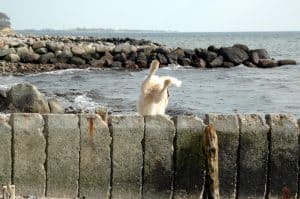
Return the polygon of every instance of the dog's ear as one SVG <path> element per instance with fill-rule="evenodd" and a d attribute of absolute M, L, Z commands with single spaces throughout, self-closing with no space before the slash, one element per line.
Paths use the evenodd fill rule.
<path fill-rule="evenodd" d="M 164 85 L 167 87 L 168 87 L 172 84 L 172 80 L 171 79 L 167 79 L 164 81 Z"/>

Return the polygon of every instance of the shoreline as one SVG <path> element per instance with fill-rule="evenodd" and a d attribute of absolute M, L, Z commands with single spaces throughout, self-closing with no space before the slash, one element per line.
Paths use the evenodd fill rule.
<path fill-rule="evenodd" d="M 29 74 L 63 69 L 76 68 L 82 69 L 87 68 L 113 68 L 131 70 L 140 70 L 148 68 L 152 60 L 157 59 L 160 63 L 162 67 L 170 65 L 192 66 L 194 68 L 228 68 L 237 66 L 242 64 L 248 67 L 271 68 L 286 65 L 297 65 L 296 61 L 291 59 L 277 60 L 271 57 L 266 49 L 249 49 L 245 44 L 238 44 L 228 47 L 223 47 L 217 48 L 211 44 L 207 49 L 199 48 L 192 49 L 172 48 L 147 40 L 142 39 L 140 40 L 128 38 L 103 38 L 88 36 L 49 36 L 45 35 L 41 36 L 33 35 L 11 34 L 0 34 L 0 72 L 2 75 L 7 73 L 15 75 L 22 74 Z"/>

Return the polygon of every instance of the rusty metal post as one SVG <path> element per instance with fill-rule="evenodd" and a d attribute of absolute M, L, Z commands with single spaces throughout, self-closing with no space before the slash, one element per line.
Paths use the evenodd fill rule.
<path fill-rule="evenodd" d="M 6 187 L 6 185 L 2 187 L 3 191 L 3 199 L 15 199 L 15 185 L 7 185 Z"/>
<path fill-rule="evenodd" d="M 205 189 L 204 198 L 213 199 L 218 199 L 220 198 L 219 191 L 219 181 L 218 160 L 218 140 L 215 128 L 214 129 L 213 125 L 209 124 L 205 129 L 204 135 L 203 138 L 203 148 L 205 159 L 206 174 L 206 178 Z"/>

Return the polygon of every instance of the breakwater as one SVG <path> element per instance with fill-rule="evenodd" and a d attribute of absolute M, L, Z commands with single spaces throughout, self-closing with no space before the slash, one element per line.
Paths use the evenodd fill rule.
<path fill-rule="evenodd" d="M 33 195 L 38 197 L 75 198 L 73 197 L 101 198 L 200 198 L 205 190 L 205 176 L 204 157 L 202 153 L 202 137 L 206 125 L 211 124 L 216 128 L 219 141 L 219 162 L 220 194 L 221 198 L 279 198 L 284 196 L 295 197 L 299 191 L 299 120 L 292 115 L 280 114 L 257 115 L 259 114 L 237 115 L 207 114 L 203 119 L 192 116 L 178 116 L 171 118 L 163 116 L 149 116 L 143 117 L 135 115 L 110 116 L 107 123 L 99 116 L 95 114 L 58 114 L 16 113 L 11 115 L 1 116 L 0 125 L 1 146 L 0 154 L 0 184 L 12 183 L 16 185 L 16 194 L 22 196 Z"/>
<path fill-rule="evenodd" d="M 149 41 L 126 38 L 112 38 L 106 39 L 94 37 L 42 36 L 18 35 L 0 36 L 0 60 L 6 61 L 7 65 L 2 63 L 2 72 L 23 73 L 32 73 L 62 69 L 73 68 L 85 68 L 89 67 L 100 68 L 104 67 L 113 68 L 121 68 L 134 70 L 147 68 L 153 59 L 159 60 L 162 66 L 171 64 L 204 68 L 232 67 L 243 64 L 249 67 L 256 67 L 267 68 L 285 65 L 295 65 L 297 61 L 291 60 L 276 60 L 270 57 L 266 49 L 249 49 L 247 45 L 237 44 L 227 47 L 216 47 L 212 45 L 205 49 L 201 48 L 190 49 L 176 48 L 172 48 L 156 43 Z"/>

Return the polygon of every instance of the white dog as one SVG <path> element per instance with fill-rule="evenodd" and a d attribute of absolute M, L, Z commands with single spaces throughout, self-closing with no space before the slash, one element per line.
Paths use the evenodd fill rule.
<path fill-rule="evenodd" d="M 141 89 L 141 93 L 138 101 L 137 108 L 140 115 L 164 115 L 169 99 L 168 87 L 174 84 L 178 87 L 181 85 L 181 81 L 175 78 L 168 76 L 161 76 L 161 77 L 154 75 L 158 69 L 159 67 L 159 61 L 155 60 L 153 60 L 150 67 L 150 71 L 148 75 L 142 84 Z"/>

